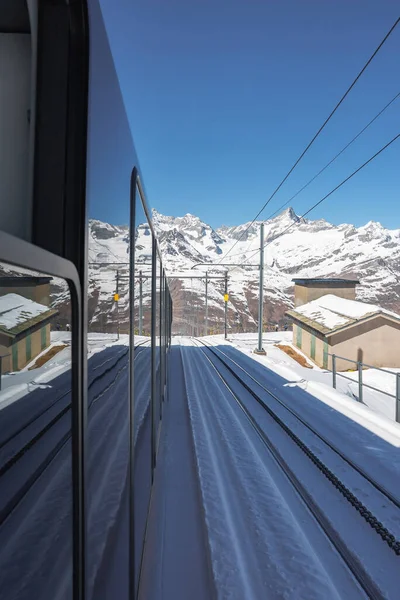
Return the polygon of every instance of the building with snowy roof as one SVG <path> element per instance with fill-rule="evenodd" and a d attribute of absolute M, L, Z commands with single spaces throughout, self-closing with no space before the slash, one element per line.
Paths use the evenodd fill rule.
<path fill-rule="evenodd" d="M 400 316 L 379 306 L 345 298 L 332 294 L 327 294 L 286 312 L 287 316 L 293 321 L 293 343 L 305 354 L 320 367 L 331 368 L 332 364 L 332 354 L 356 361 L 359 360 L 372 366 L 400 368 Z M 336 365 L 338 370 L 347 370 L 353 367 L 351 363 L 337 358 Z"/>
<path fill-rule="evenodd" d="M 296 278 L 292 280 L 294 282 L 295 300 L 295 307 L 305 304 L 327 294 L 331 294 L 352 300 L 356 300 L 356 287 L 359 283 L 359 281 L 354 279 L 336 278 Z"/>
<path fill-rule="evenodd" d="M 15 293 L 10 293 L 0 297 L 0 353 L 2 365 L 1 369 L 2 373 L 19 370 L 24 367 L 47 347 L 50 345 L 50 324 L 59 311 Z"/>
<path fill-rule="evenodd" d="M 11 275 L 0 275 L 0 296 L 4 296 L 11 293 L 18 294 L 36 302 L 42 304 L 49 306 L 50 302 L 50 283 L 53 278 L 48 276 L 38 276 L 16 275 L 15 273 Z"/>

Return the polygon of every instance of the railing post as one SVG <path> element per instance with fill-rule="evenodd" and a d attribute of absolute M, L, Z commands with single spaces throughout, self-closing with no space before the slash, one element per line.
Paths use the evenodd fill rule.
<path fill-rule="evenodd" d="M 400 373 L 397 373 L 396 376 L 396 422 L 400 423 Z"/>
<path fill-rule="evenodd" d="M 358 366 L 358 375 L 359 395 L 359 402 L 363 403 L 363 391 L 362 384 L 363 386 L 362 377 L 362 368 L 363 364 L 360 360 L 357 364 Z"/>
<path fill-rule="evenodd" d="M 332 376 L 333 388 L 337 389 L 336 388 L 336 356 L 334 353 L 332 356 Z"/>

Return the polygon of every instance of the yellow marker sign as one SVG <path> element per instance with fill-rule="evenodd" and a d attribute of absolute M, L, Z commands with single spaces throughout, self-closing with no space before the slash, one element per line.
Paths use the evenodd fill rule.
<path fill-rule="evenodd" d="M 224 301 L 227 302 L 229 301 L 229 294 L 224 294 Z"/>
<path fill-rule="evenodd" d="M 114 301 L 118 302 L 119 300 L 119 294 L 115 293 L 114 296 Z"/>

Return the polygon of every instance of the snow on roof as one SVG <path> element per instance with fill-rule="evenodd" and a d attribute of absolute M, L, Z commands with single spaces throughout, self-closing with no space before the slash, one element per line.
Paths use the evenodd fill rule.
<path fill-rule="evenodd" d="M 288 314 L 301 319 L 301 317 L 305 318 L 320 326 L 324 333 L 330 330 L 333 330 L 355 323 L 356 321 L 375 314 L 383 314 L 391 317 L 400 320 L 400 316 L 377 305 L 342 298 L 333 294 L 329 294 L 321 297 L 306 304 L 300 306 L 295 309 L 288 312 Z"/>
<path fill-rule="evenodd" d="M 54 312 L 47 306 L 40 304 L 29 299 L 14 293 L 10 293 L 0 297 L 0 327 L 4 330 L 10 331 L 23 324 L 45 313 Z"/>
<path fill-rule="evenodd" d="M 360 284 L 360 280 L 355 279 L 335 278 L 319 277 L 314 278 L 295 278 L 291 280 L 295 283 L 306 286 L 316 284 L 326 284 L 327 286 L 332 285 L 347 285 L 345 284 L 351 285 Z"/>

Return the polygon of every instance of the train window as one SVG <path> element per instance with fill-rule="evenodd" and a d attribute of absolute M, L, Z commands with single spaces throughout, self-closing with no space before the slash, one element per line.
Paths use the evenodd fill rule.
<path fill-rule="evenodd" d="M 71 300 L 68 285 L 65 280 L 0 262 L 0 591 L 1 598 L 18 598 L 22 600 L 59 598 L 65 600 L 72 598 L 72 495 L 71 430 Z"/>
<path fill-rule="evenodd" d="M 151 378 L 152 366 L 151 333 L 152 319 L 152 236 L 148 221 L 143 207 L 140 189 L 136 187 L 135 218 L 135 240 L 134 273 L 135 277 L 134 298 L 135 347 L 134 358 L 134 491 L 133 499 L 134 505 L 135 540 L 135 585 L 137 591 L 140 573 L 140 568 L 144 543 L 152 480 Z"/>
<path fill-rule="evenodd" d="M 90 30 L 90 55 L 87 196 L 89 218 L 88 227 L 88 328 L 87 332 L 88 352 L 88 413 L 86 465 L 87 481 L 87 598 L 98 600 L 114 597 L 124 600 L 129 597 L 130 574 L 129 559 L 129 512 L 131 463 L 130 458 L 130 356 L 130 239 L 130 184 L 132 167 L 137 163 L 131 134 L 117 75 L 98 1 L 92 0 L 89 4 Z"/>
<path fill-rule="evenodd" d="M 156 439 L 158 438 L 159 422 L 161 418 L 161 339 L 161 272 L 162 266 L 158 251 L 156 252 L 156 286 L 155 309 L 156 316 L 155 331 L 156 357 L 156 400 L 155 404 L 156 408 Z"/>
<path fill-rule="evenodd" d="M 32 155 L 30 148 L 33 143 L 32 108 L 33 108 L 31 84 L 33 68 L 29 14 L 26 0 L 3 0 L 0 6 L 0 167 L 0 196 L 3 200 L 0 204 L 0 229 L 26 239 L 30 238 L 30 213 L 28 209 L 30 205 L 31 171 L 30 166 Z"/>

